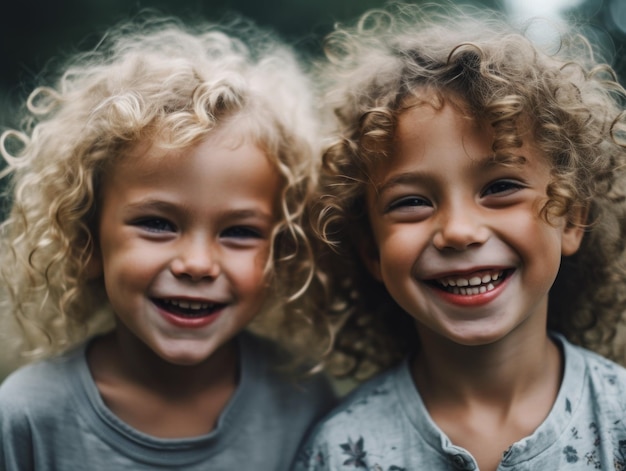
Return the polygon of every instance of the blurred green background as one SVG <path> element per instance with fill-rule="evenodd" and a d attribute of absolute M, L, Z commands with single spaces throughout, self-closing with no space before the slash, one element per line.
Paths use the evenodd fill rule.
<path fill-rule="evenodd" d="M 15 112 L 45 68 L 54 68 L 55 59 L 62 59 L 65 55 L 93 48 L 108 27 L 147 8 L 155 9 L 163 13 L 179 16 L 182 20 L 204 18 L 215 21 L 231 12 L 237 12 L 256 21 L 259 25 L 273 28 L 286 40 L 310 54 L 320 54 L 322 37 L 332 29 L 334 23 L 351 21 L 367 9 L 384 5 L 384 0 L 118 0 L 22 0 L 6 3 L 0 22 L 0 131 L 19 124 Z M 604 58 L 615 67 L 623 84 L 626 77 L 626 0 L 477 0 L 460 2 L 500 9 L 518 20 L 537 15 L 555 19 L 572 15 L 586 24 L 586 32 L 592 41 L 605 51 Z M 0 343 L 0 381 L 14 364 Z"/>
<path fill-rule="evenodd" d="M 15 107 L 24 98 L 36 77 L 55 57 L 94 46 L 107 27 L 145 8 L 154 8 L 164 13 L 192 19 L 200 17 L 216 20 L 231 11 L 236 11 L 264 26 L 273 27 L 285 39 L 314 54 L 320 51 L 320 38 L 329 31 L 334 23 L 351 20 L 367 9 L 385 4 L 382 0 L 120 0 L 24 0 L 11 2 L 0 17 L 0 127 L 16 125 L 13 118 Z M 506 11 L 514 17 L 537 15 L 553 17 L 572 13 L 591 24 L 589 33 L 595 42 L 603 44 L 621 77 L 626 77 L 625 59 L 626 29 L 626 0 L 476 0 L 463 2 L 492 7 Z"/>

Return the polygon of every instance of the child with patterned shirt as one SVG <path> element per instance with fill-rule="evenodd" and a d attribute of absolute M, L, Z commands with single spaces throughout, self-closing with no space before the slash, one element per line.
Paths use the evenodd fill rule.
<path fill-rule="evenodd" d="M 346 314 L 330 362 L 358 379 L 382 368 L 387 370 L 360 386 L 315 429 L 296 460 L 296 470 L 551 470 L 624 469 L 626 465 L 626 369 L 596 353 L 623 360 L 620 330 L 626 305 L 625 235 L 626 231 L 625 126 L 621 108 L 625 95 L 611 68 L 595 60 L 588 40 L 566 32 L 553 52 L 542 48 L 495 13 L 450 8 L 443 10 L 397 5 L 365 14 L 355 28 L 338 28 L 328 39 L 329 60 L 322 72 L 328 105 L 337 116 L 337 139 L 325 152 L 312 216 L 323 239 L 338 253 L 335 257 L 336 295 L 346 303 Z"/>
<path fill-rule="evenodd" d="M 315 321 L 312 252 L 301 221 L 304 199 L 314 176 L 311 170 L 317 135 L 310 86 L 294 53 L 270 34 L 241 19 L 228 25 L 201 24 L 185 26 L 176 20 L 147 17 L 111 30 L 94 51 L 73 58 L 55 86 L 35 88 L 26 105 L 31 119 L 25 130 L 3 133 L 1 150 L 10 176 L 12 208 L 1 234 L 2 313 L 17 326 L 30 353 L 46 358 L 18 369 L 0 386 L 0 467 L 7 471 L 159 469 L 214 470 L 251 469 L 286 470 L 308 425 L 333 404 L 333 391 L 323 376 L 288 375 L 286 349 L 258 335 L 261 330 L 293 337 L 295 344 L 310 336 L 303 327 Z"/>

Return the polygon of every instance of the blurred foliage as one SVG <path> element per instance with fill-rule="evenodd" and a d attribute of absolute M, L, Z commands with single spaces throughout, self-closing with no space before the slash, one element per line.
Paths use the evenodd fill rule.
<path fill-rule="evenodd" d="M 2 125 L 13 124 L 6 112 L 22 100 L 38 74 L 57 57 L 94 46 L 108 27 L 146 8 L 155 9 L 163 13 L 194 20 L 200 17 L 216 21 L 231 12 L 237 12 L 256 21 L 259 25 L 274 28 L 284 39 L 294 42 L 300 49 L 314 53 L 320 51 L 320 40 L 332 27 L 335 22 L 351 20 L 367 9 L 383 5 L 384 0 L 249 0 L 136 0 L 132 3 L 125 0 L 61 0 L 55 1 L 35 0 L 13 1 L 10 14 L 0 15 L 0 101 Z M 482 0 L 474 3 L 494 7 L 496 0 Z"/>
<path fill-rule="evenodd" d="M 302 50 L 317 54 L 321 49 L 320 40 L 332 27 L 334 23 L 352 20 L 367 9 L 383 5 L 385 0 L 249 0 L 136 0 L 132 3 L 125 0 L 59 0 L 54 2 L 42 0 L 14 0 L 9 11 L 0 16 L 0 116 L 2 125 L 14 125 L 11 111 L 23 99 L 37 77 L 55 58 L 94 46 L 108 27 L 146 8 L 150 8 L 186 19 L 206 18 L 210 20 L 218 20 L 226 14 L 235 11 L 255 20 L 258 24 L 276 29 L 285 39 L 293 42 Z M 624 54 L 626 39 L 623 28 L 626 21 L 626 0 L 585 0 L 572 13 L 591 22 L 593 29 L 592 35 L 613 54 L 621 76 L 626 76 Z M 475 0 L 468 3 L 502 9 L 504 0 Z"/>
<path fill-rule="evenodd" d="M 321 40 L 336 22 L 352 21 L 366 10 L 384 5 L 385 0 L 243 0 L 113 0 L 13 0 L 10 8 L 0 15 L 0 130 L 20 125 L 15 113 L 44 70 L 53 70 L 56 62 L 62 60 L 66 55 L 85 50 L 95 46 L 108 27 L 146 9 L 151 9 L 186 20 L 206 19 L 216 21 L 232 12 L 237 12 L 256 21 L 259 25 L 272 28 L 302 51 L 312 54 L 321 54 Z M 593 42 L 600 45 L 606 59 L 614 65 L 623 84 L 626 72 L 626 0 L 568 0 L 578 6 L 565 12 L 588 23 L 587 31 Z M 512 0 L 457 0 L 461 2 L 499 9 Z M 548 4 L 564 3 L 556 0 L 543 0 Z M 418 4 L 422 0 L 408 0 Z"/>
<path fill-rule="evenodd" d="M 626 0 L 584 0 L 580 6 L 571 10 L 575 17 L 588 26 L 587 34 L 591 41 L 604 49 L 606 53 L 605 59 L 615 68 L 622 85 L 626 86 Z"/>

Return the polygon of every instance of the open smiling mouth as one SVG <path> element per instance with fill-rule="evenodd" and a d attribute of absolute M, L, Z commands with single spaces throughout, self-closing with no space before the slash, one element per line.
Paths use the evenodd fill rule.
<path fill-rule="evenodd" d="M 487 270 L 464 276 L 451 276 L 439 279 L 429 281 L 428 283 L 436 287 L 452 294 L 469 296 L 486 293 L 493 290 L 507 278 L 512 272 L 512 270 L 495 270 L 491 271 Z"/>
<path fill-rule="evenodd" d="M 200 318 L 208 316 L 225 307 L 228 304 L 222 303 L 211 303 L 188 301 L 172 299 L 164 299 L 152 298 L 152 302 L 160 308 L 173 315 L 188 318 Z"/>

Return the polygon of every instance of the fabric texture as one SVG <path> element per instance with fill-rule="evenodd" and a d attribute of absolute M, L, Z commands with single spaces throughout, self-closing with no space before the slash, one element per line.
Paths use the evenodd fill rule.
<path fill-rule="evenodd" d="M 297 471 L 346 470 L 397 471 L 479 470 L 476 462 L 469 452 L 453 444 L 431 419 L 412 380 L 407 360 L 397 367 L 374 378 L 358 388 L 316 427 L 307 443 L 299 452 L 293 469 Z M 626 369 L 589 351 L 573 345 L 560 336 L 554 336 L 556 342 L 562 346 L 565 364 L 563 380 L 556 400 L 546 420 L 529 436 L 517 442 L 505 451 L 498 470 L 558 470 L 571 471 L 600 469 L 626 470 Z"/>
<path fill-rule="evenodd" d="M 237 469 L 278 471 L 288 469 L 302 438 L 313 421 L 329 411 L 334 404 L 334 394 L 329 382 L 322 375 L 298 382 L 288 379 L 276 372 L 279 355 L 269 342 L 245 333 L 238 339 L 241 351 L 241 374 L 238 388 L 220 417 L 216 428 L 207 435 L 186 439 L 160 439 L 145 434 L 127 425 L 113 414 L 102 401 L 89 370 L 86 358 L 87 343 L 60 357 L 27 366 L 16 371 L 0 385 L 0 469 L 7 471 L 142 470 L 157 469 L 233 471 Z"/>

